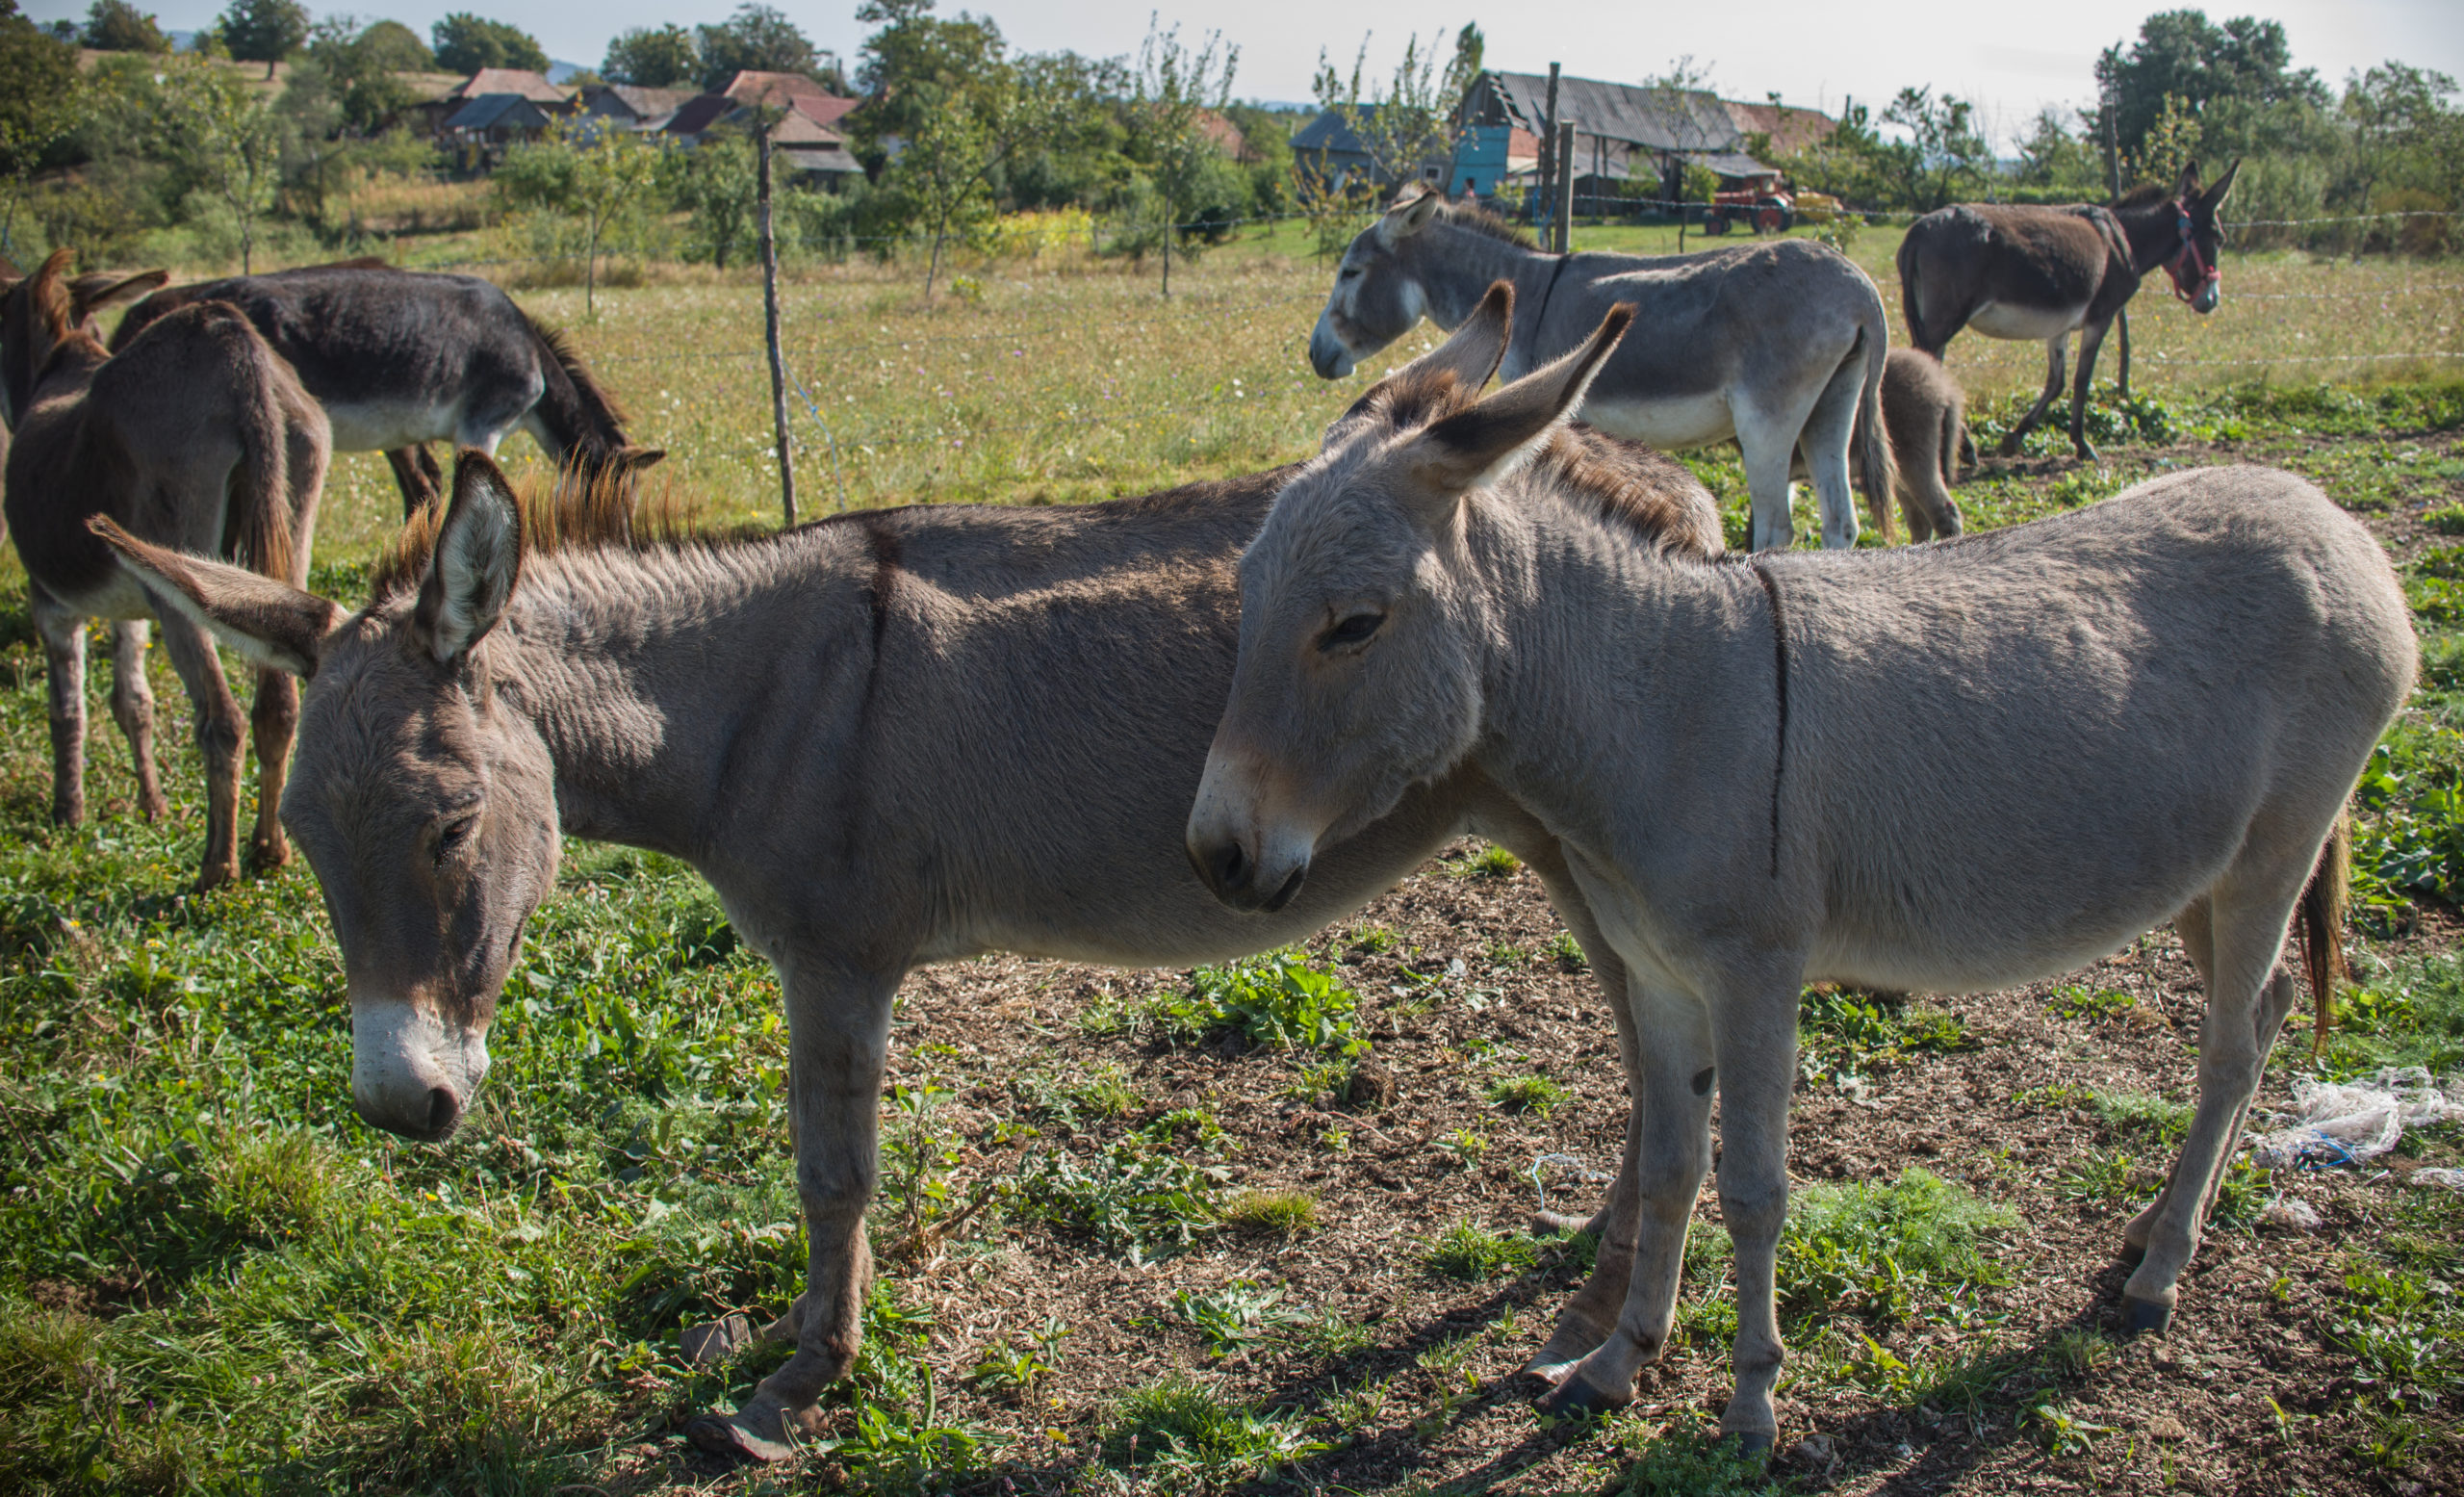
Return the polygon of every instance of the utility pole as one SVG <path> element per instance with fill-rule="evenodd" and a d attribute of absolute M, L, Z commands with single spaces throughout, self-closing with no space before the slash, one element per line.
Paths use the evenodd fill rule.
<path fill-rule="evenodd" d="M 775 122 L 766 110 L 756 110 L 757 230 L 764 297 L 765 333 L 784 524 L 791 529 L 797 522 L 791 442 L 784 397 L 785 376 L 782 352 L 773 211 L 771 133 Z"/>
<path fill-rule="evenodd" d="M 1531 217 L 1536 223 L 1547 214 L 1553 194 L 1560 65 L 1553 61 L 1550 65 L 1545 100 L 1545 110 L 1540 136 L 1536 184 L 1539 195 L 1531 205 Z"/>

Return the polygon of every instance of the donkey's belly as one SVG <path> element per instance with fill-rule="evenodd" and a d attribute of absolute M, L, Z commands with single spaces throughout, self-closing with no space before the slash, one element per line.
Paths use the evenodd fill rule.
<path fill-rule="evenodd" d="M 2031 307 L 2000 302 L 1987 302 L 1972 315 L 1967 325 L 1990 338 L 2015 341 L 2046 341 L 2076 328 L 2087 312 L 2087 304 L 2048 308 Z"/>
<path fill-rule="evenodd" d="M 1734 422 L 1726 394 L 1716 391 L 1693 395 L 1647 400 L 1624 399 L 1595 393 L 1586 399 L 1578 419 L 1612 435 L 1667 450 L 1693 448 L 1726 440 L 1735 434 Z"/>
<path fill-rule="evenodd" d="M 455 438 L 460 412 L 451 404 L 405 401 L 368 401 L 331 404 L 326 407 L 334 451 L 360 452 L 380 451 Z"/>

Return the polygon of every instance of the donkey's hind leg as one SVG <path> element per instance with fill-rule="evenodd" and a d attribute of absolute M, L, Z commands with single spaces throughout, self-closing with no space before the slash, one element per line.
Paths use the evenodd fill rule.
<path fill-rule="evenodd" d="M 2066 332 L 2047 340 L 2047 380 L 2038 400 L 2021 421 L 2005 436 L 1998 449 L 2000 455 L 2007 457 L 2017 454 L 2024 436 L 2040 424 L 2051 403 L 2061 393 L 2065 380 Z"/>
<path fill-rule="evenodd" d="M 113 626 L 114 673 L 111 705 L 114 717 L 130 747 L 139 788 L 139 809 L 143 820 L 159 820 L 168 809 L 160 786 L 154 742 L 155 700 L 144 669 L 151 630 L 146 620 L 117 620 Z"/>
<path fill-rule="evenodd" d="M 298 716 L 299 697 L 296 678 L 284 671 L 260 669 L 250 723 L 252 748 L 259 766 L 257 817 L 250 843 L 249 864 L 254 870 L 267 871 L 289 864 L 292 854 L 279 819 L 279 808 Z"/>
<path fill-rule="evenodd" d="M 78 825 L 84 820 L 83 782 L 86 730 L 85 666 L 86 662 L 85 619 L 37 582 L 31 586 L 31 613 L 45 649 L 49 721 L 53 749 L 53 822 L 59 825 Z"/>
<path fill-rule="evenodd" d="M 1773 415 L 1740 410 L 1735 421 L 1736 431 L 1751 502 L 1750 548 L 1755 551 L 1788 550 L 1793 541 L 1790 471 L 1806 411 L 1799 409 Z"/>
<path fill-rule="evenodd" d="M 164 645 L 195 709 L 197 743 L 205 765 L 208 799 L 207 839 L 198 880 L 200 891 L 237 881 L 240 872 L 237 843 L 238 804 L 242 766 L 241 713 L 225 678 L 212 639 L 202 627 L 174 616 L 162 620 Z"/>
<path fill-rule="evenodd" d="M 2187 957 L 2199 977 L 2204 992 L 2215 993 L 2215 983 L 2211 901 L 2203 893 L 2177 914 L 2173 922 Z M 2124 1241 L 2129 1252 L 2143 1252 L 2148 1244 L 2150 1232 L 2172 1192 L 2173 1178 L 2170 1174 L 2156 1198 L 2129 1220 L 2124 1228 Z"/>
<path fill-rule="evenodd" d="M 1861 354 L 1842 361 L 1816 400 L 1796 438 L 1817 500 L 1826 550 L 1854 547 L 1860 529 L 1851 488 L 1849 470 L 1851 439 L 1862 392 L 1863 359 Z M 1891 495 L 1867 496 L 1877 514 L 1886 513 Z"/>
<path fill-rule="evenodd" d="M 2284 839 L 2254 831 L 2245 854 L 2208 894 L 2209 999 L 2199 1037 L 2199 1101 L 2179 1159 L 2146 1230 L 2146 1252 L 2124 1288 L 2122 1307 L 2126 1330 L 2165 1330 L 2178 1298 L 2177 1278 L 2194 1251 L 2273 1035 L 2266 1025 L 2270 1014 L 2279 1025 L 2294 999 L 2293 979 L 2280 961 L 2288 916 L 2311 868 L 2308 856 L 2277 857 Z"/>

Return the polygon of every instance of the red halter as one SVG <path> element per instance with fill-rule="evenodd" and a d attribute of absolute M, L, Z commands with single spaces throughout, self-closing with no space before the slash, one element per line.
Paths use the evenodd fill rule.
<path fill-rule="evenodd" d="M 2194 302 L 2198 293 L 2210 284 L 2220 284 L 2220 269 L 2200 255 L 2194 238 L 2192 216 L 2186 204 L 2177 197 L 2171 204 L 2178 216 L 2179 250 L 2166 266 L 2177 298 L 2187 303 Z"/>

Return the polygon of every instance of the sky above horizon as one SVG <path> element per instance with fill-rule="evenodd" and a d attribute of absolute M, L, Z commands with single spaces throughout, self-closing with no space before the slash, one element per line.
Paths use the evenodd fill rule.
<path fill-rule="evenodd" d="M 1974 101 L 1998 144 L 2007 145 L 2045 104 L 2074 109 L 2093 98 L 2092 62 L 2102 47 L 2136 37 L 2141 19 L 2166 6 L 2146 0 L 2076 0 L 2048 12 L 2028 6 L 1983 8 L 1942 0 L 1911 0 L 1892 9 L 1893 26 L 1876 26 L 1872 13 L 1826 0 L 1708 8 L 1670 24 L 1631 4 L 1565 3 L 1498 13 L 1445 13 L 1400 0 L 1358 0 L 1336 6 L 1291 0 L 980 0 L 963 6 L 944 0 L 940 13 L 988 13 L 1016 50 L 1134 55 L 1153 13 L 1191 41 L 1215 29 L 1240 49 L 1235 97 L 1305 103 L 1322 49 L 1346 70 L 1367 37 L 1370 76 L 1388 76 L 1414 28 L 1446 45 L 1467 18 L 1481 24 L 1489 67 L 1540 73 L 1555 60 L 1571 74 L 1633 83 L 1688 54 L 1724 96 L 1758 101 L 1769 93 L 1833 114 L 1849 98 L 1880 106 L 1906 85 L 1926 86 Z M 2350 72 L 2392 59 L 2464 78 L 2464 0 L 2256 0 L 2205 8 L 2213 19 L 2250 13 L 2284 24 L 2297 66 L 2312 67 L 2335 87 Z M 449 10 L 473 10 L 529 30 L 554 59 L 595 67 L 615 33 L 680 18 L 673 7 L 651 0 L 609 0 L 585 8 L 545 0 L 373 0 L 366 6 L 330 7 L 368 18 L 393 17 L 422 32 Z M 821 46 L 853 60 L 868 28 L 855 21 L 853 2 L 823 7 L 787 1 L 780 7 Z M 162 0 L 151 8 L 165 29 L 191 30 L 210 24 L 226 0 Z M 84 16 L 86 0 L 23 0 L 36 20 Z M 708 19 L 721 18 L 733 0 L 712 0 Z"/>

